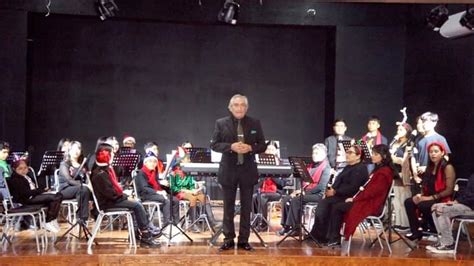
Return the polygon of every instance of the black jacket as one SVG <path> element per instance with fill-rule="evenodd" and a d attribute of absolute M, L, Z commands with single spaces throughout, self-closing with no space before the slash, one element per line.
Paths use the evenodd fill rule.
<path fill-rule="evenodd" d="M 28 200 L 32 197 L 36 196 L 43 193 L 45 191 L 42 189 L 31 189 L 28 180 L 24 177 L 14 172 L 13 173 L 9 180 L 7 181 L 12 198 L 13 202 L 24 204 L 22 205 L 28 204 Z M 34 182 L 34 179 L 31 180 Z"/>
<path fill-rule="evenodd" d="M 354 196 L 359 189 L 360 186 L 364 185 L 368 178 L 368 171 L 366 166 L 362 162 L 354 165 L 347 165 L 343 170 L 337 177 L 332 187 L 336 192 L 335 197 L 344 198 L 349 198 Z"/>
<path fill-rule="evenodd" d="M 246 116 L 240 120 L 244 133 L 245 143 L 252 146 L 252 152 L 248 153 L 244 155 L 244 161 L 243 165 L 237 165 L 237 154 L 231 150 L 231 144 L 238 141 L 237 134 L 237 121 L 232 115 L 216 120 L 215 127 L 210 146 L 212 150 L 222 153 L 222 157 L 218 172 L 218 181 L 223 186 L 231 186 L 236 184 L 252 186 L 258 182 L 258 175 L 257 166 L 255 162 L 255 154 L 261 153 L 266 150 L 265 138 L 259 120 Z"/>
<path fill-rule="evenodd" d="M 94 193 L 97 198 L 98 203 L 100 208 L 104 210 L 109 208 L 113 208 L 115 204 L 122 201 L 127 199 L 127 197 L 124 193 L 119 194 L 114 188 L 112 183 L 109 178 L 108 166 L 98 166 L 96 165 L 92 172 L 91 177 L 91 181 L 94 191 Z"/>
<path fill-rule="evenodd" d="M 324 142 L 325 145 L 327 149 L 327 154 L 328 160 L 330 164 L 331 168 L 335 168 L 336 164 L 336 155 L 338 140 L 337 141 L 337 136 L 333 135 L 328 137 L 327 137 Z M 343 135 L 342 138 L 342 140 L 351 140 L 352 138 L 345 135 Z"/>

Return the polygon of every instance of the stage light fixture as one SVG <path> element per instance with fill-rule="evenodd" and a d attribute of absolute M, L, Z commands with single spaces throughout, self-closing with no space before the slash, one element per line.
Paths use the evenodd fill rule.
<path fill-rule="evenodd" d="M 97 4 L 97 8 L 99 12 L 100 16 L 99 16 L 102 21 L 106 20 L 107 18 L 114 17 L 117 11 L 119 11 L 119 9 L 117 5 L 115 4 L 114 0 L 98 0 Z"/>
<path fill-rule="evenodd" d="M 460 22 L 461 25 L 469 29 L 469 30 L 473 30 L 474 28 L 474 7 L 472 8 L 468 8 L 463 16 L 461 17 Z"/>
<path fill-rule="evenodd" d="M 218 15 L 218 21 L 224 22 L 230 24 L 235 25 L 237 22 L 238 15 L 240 6 L 238 2 L 234 0 L 226 0 L 223 6 Z"/>
<path fill-rule="evenodd" d="M 435 31 L 439 31 L 439 30 L 444 23 L 448 20 L 449 16 L 449 11 L 446 6 L 447 5 L 441 5 L 432 9 L 429 14 L 425 20 L 425 22 L 427 26 Z"/>

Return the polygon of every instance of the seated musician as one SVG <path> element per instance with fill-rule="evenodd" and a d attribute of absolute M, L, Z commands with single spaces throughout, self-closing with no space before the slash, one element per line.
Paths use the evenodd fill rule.
<path fill-rule="evenodd" d="M 325 193 L 325 198 L 319 201 L 318 206 L 316 209 L 314 225 L 310 233 L 313 238 L 322 243 L 328 243 L 329 221 L 334 208 L 337 204 L 344 203 L 346 199 L 353 197 L 359 189 L 368 179 L 367 167 L 362 163 L 363 151 L 359 145 L 352 145 L 346 152 L 346 159 L 347 165 L 337 177 L 332 186 L 328 187 Z"/>
<path fill-rule="evenodd" d="M 428 230 L 432 232 L 436 232 L 431 213 L 431 209 L 434 203 L 447 202 L 451 200 L 451 196 L 454 190 L 455 176 L 455 172 L 454 168 L 444 157 L 447 153 L 445 146 L 439 142 L 433 142 L 427 147 L 429 155 L 429 160 L 427 168 L 422 178 L 422 193 L 413 196 L 405 201 L 405 206 L 410 226 L 411 233 L 405 235 L 411 240 L 421 240 L 423 230 Z M 418 218 L 418 212 L 421 213 L 424 223 L 423 225 Z"/>
<path fill-rule="evenodd" d="M 173 202 L 172 206 L 169 198 L 168 192 L 161 187 L 164 185 L 169 186 L 168 182 L 164 181 L 160 185 L 159 174 L 158 159 L 153 152 L 149 151 L 144 158 L 143 166 L 135 178 L 135 182 L 138 195 L 142 201 L 153 201 L 160 202 L 161 204 L 160 208 L 163 215 L 164 223 L 165 224 L 171 221 L 170 212 L 170 206 L 172 207 L 173 223 L 177 224 L 179 220 L 179 201 L 176 197 L 172 197 Z"/>
<path fill-rule="evenodd" d="M 204 210 L 207 216 L 209 222 L 211 226 L 215 231 L 222 223 L 217 222 L 212 211 L 211 207 L 210 202 L 207 202 L 205 193 L 203 191 L 203 186 L 197 187 L 193 176 L 185 174 L 178 163 L 173 169 L 170 179 L 170 186 L 173 193 L 179 200 L 185 200 L 189 201 L 190 208 L 188 212 L 192 223 L 198 218 L 196 210 L 197 202 L 199 202 L 204 206 Z M 192 232 L 199 233 L 200 229 L 195 224 L 191 229 Z M 189 154 L 186 154 L 184 158 L 182 159 L 182 163 L 189 163 Z M 183 149 L 180 146 L 179 149 Z"/>
<path fill-rule="evenodd" d="M 0 140 L 0 169 L 2 169 L 4 174 L 5 179 L 6 178 L 8 178 L 11 176 L 12 172 L 12 170 L 10 166 L 7 161 L 7 159 L 10 153 L 10 145 L 8 142 Z"/>
<path fill-rule="evenodd" d="M 132 213 L 135 219 L 133 220 L 137 223 L 136 230 L 136 237 L 140 239 L 141 246 L 146 247 L 157 247 L 161 244 L 159 242 L 155 242 L 155 238 L 161 236 L 162 232 L 151 223 L 150 223 L 144 208 L 140 202 L 133 200 L 129 200 L 123 192 L 123 190 L 117 179 L 111 164 L 114 155 L 112 146 L 105 144 L 100 144 L 96 152 L 96 162 L 91 175 L 91 182 L 100 208 L 104 210 L 115 208 L 122 208 L 129 209 Z"/>
<path fill-rule="evenodd" d="M 0 193 L 3 197 L 8 199 L 9 195 L 4 182 L 11 176 L 11 172 L 12 172 L 10 167 L 6 160 L 7 160 L 10 150 L 10 148 L 9 143 L 0 140 Z"/>
<path fill-rule="evenodd" d="M 283 191 L 284 182 L 281 178 L 271 177 L 267 177 L 264 179 L 260 180 L 258 184 L 259 193 L 255 193 L 252 200 L 254 213 L 260 213 L 266 220 L 268 211 L 267 210 L 267 203 L 271 201 L 278 201 L 282 197 Z M 274 155 L 275 159 L 276 165 L 279 165 L 278 150 L 274 144 L 269 144 L 265 153 Z M 257 230 L 262 231 L 266 231 L 268 226 L 263 220 L 260 220 L 257 226 Z"/>
<path fill-rule="evenodd" d="M 308 184 L 303 184 L 305 193 L 301 196 L 301 190 L 293 192 L 291 195 L 283 197 L 282 202 L 282 216 L 281 223 L 283 227 L 277 234 L 282 235 L 287 234 L 295 226 L 301 223 L 300 209 L 302 209 L 300 196 L 302 198 L 302 203 L 305 204 L 309 202 L 318 202 L 322 199 L 328 183 L 329 181 L 331 169 L 327 157 L 327 150 L 325 144 L 319 143 L 312 146 L 312 159 L 315 164 L 310 165 L 308 170 L 314 183 Z"/>
<path fill-rule="evenodd" d="M 65 159 L 70 148 L 71 144 L 71 140 L 68 138 L 61 138 L 58 143 L 57 148 L 57 149 L 55 150 L 64 152 Z"/>
<path fill-rule="evenodd" d="M 61 203 L 63 196 L 61 193 L 44 193 L 49 191 L 49 188 L 42 189 L 37 187 L 33 178 L 28 175 L 29 168 L 25 159 L 21 159 L 12 163 L 12 167 L 14 172 L 8 182 L 13 202 L 22 204 L 23 205 L 47 205 L 46 219 L 46 223 L 43 227 L 47 230 L 54 233 L 58 233 L 60 229 L 57 219 L 60 209 Z"/>
<path fill-rule="evenodd" d="M 80 220 L 87 222 L 89 215 L 89 201 L 91 196 L 91 192 L 86 185 L 81 186 L 81 182 L 85 182 L 85 176 L 87 171 L 85 168 L 79 169 L 83 159 L 81 142 L 76 141 L 71 141 L 70 148 L 65 160 L 60 164 L 58 177 L 59 179 L 59 190 L 63 196 L 63 199 L 76 199 L 78 203 L 78 207 L 77 214 Z"/>
<path fill-rule="evenodd" d="M 461 215 L 467 215 L 471 216 L 474 215 L 474 175 L 471 175 L 465 188 L 457 193 L 455 200 L 441 203 L 437 203 L 432 206 L 432 215 L 438 234 L 438 242 L 435 244 L 426 246 L 427 250 L 434 253 L 454 253 L 455 244 L 453 236 L 451 220 L 454 217 Z"/>
<path fill-rule="evenodd" d="M 353 234 L 357 227 L 367 216 L 374 215 L 379 215 L 383 209 L 394 178 L 399 178 L 398 174 L 394 167 L 389 150 L 388 146 L 383 144 L 373 146 L 371 159 L 375 167 L 371 173 L 368 181 L 363 188 L 353 197 L 348 198 L 343 202 L 336 204 L 332 209 L 328 222 L 329 226 L 327 236 L 329 240 L 328 246 L 336 246 L 340 244 L 340 231 L 343 219 L 345 223 L 345 227 L 343 233 L 346 240 Z"/>
<path fill-rule="evenodd" d="M 159 159 L 159 150 L 158 145 L 157 143 L 152 141 L 153 142 L 147 142 L 144 146 L 145 158 L 150 152 L 154 154 L 158 161 L 157 162 L 157 170 L 159 175 L 163 174 L 165 169 L 163 161 Z M 138 169 L 142 169 L 143 165 L 144 157 L 142 156 L 140 161 L 138 165 L 137 166 Z"/>

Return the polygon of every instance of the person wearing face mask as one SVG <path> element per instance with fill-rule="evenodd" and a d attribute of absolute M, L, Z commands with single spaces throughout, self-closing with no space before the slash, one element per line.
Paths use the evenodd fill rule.
<path fill-rule="evenodd" d="M 45 229 L 54 233 L 58 233 L 60 229 L 57 219 L 59 212 L 63 195 L 60 193 L 44 193 L 49 191 L 49 188 L 42 189 L 37 187 L 33 179 L 28 175 L 29 169 L 27 163 L 23 158 L 11 164 L 14 171 L 8 183 L 13 201 L 13 202 L 22 204 L 23 205 L 46 205 L 47 207 Z"/>
<path fill-rule="evenodd" d="M 437 230 L 436 229 L 432 218 L 431 211 L 433 204 L 441 202 L 447 202 L 451 200 L 451 196 L 454 190 L 455 176 L 455 172 L 454 167 L 444 158 L 447 152 L 444 144 L 437 142 L 432 142 L 427 148 L 430 159 L 426 170 L 422 178 L 422 192 L 413 196 L 405 201 L 405 206 L 410 226 L 411 233 L 407 234 L 406 237 L 411 240 L 420 240 L 424 229 L 434 232 Z M 418 212 L 422 214 L 424 224 L 422 224 L 418 218 Z"/>
<path fill-rule="evenodd" d="M 314 163 L 308 166 L 308 171 L 313 181 L 311 184 L 303 183 L 304 192 L 302 195 L 301 190 L 294 191 L 291 195 L 282 197 L 282 210 L 281 208 L 282 217 L 281 221 L 282 229 L 277 233 L 280 235 L 284 235 L 291 231 L 296 225 L 300 225 L 301 221 L 300 210 L 302 208 L 300 196 L 302 198 L 302 203 L 305 204 L 311 202 L 319 202 L 323 197 L 327 187 L 331 172 L 331 168 L 327 158 L 327 149 L 325 145 L 321 143 L 318 143 L 312 146 L 312 159 Z"/>
<path fill-rule="evenodd" d="M 359 189 L 368 179 L 368 174 L 367 167 L 362 163 L 363 151 L 361 147 L 357 145 L 352 145 L 346 152 L 346 159 L 347 165 L 337 177 L 333 185 L 326 190 L 324 199 L 320 200 L 316 209 L 314 225 L 310 233 L 312 237 L 321 243 L 328 243 L 328 234 L 330 219 L 333 209 L 337 204 L 344 203 L 346 199 L 353 197 Z"/>

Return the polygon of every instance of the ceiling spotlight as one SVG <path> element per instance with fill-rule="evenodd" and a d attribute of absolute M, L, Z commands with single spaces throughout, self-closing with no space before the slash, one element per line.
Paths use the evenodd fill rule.
<path fill-rule="evenodd" d="M 461 17 L 460 22 L 461 25 L 471 30 L 473 30 L 474 28 L 474 8 L 471 8 L 466 10 L 465 14 Z"/>
<path fill-rule="evenodd" d="M 114 0 L 98 0 L 97 4 L 97 8 L 99 12 L 100 16 L 99 16 L 102 21 L 106 20 L 107 18 L 114 17 L 117 11 L 119 11 L 118 7 L 115 3 Z"/>
<path fill-rule="evenodd" d="M 425 22 L 427 26 L 435 31 L 439 31 L 440 27 L 448 20 L 449 16 L 449 11 L 446 6 L 447 5 L 441 5 L 436 7 L 431 10 L 429 15 L 428 16 L 425 20 Z"/>
<path fill-rule="evenodd" d="M 234 0 L 226 0 L 223 7 L 220 11 L 218 15 L 218 19 L 219 21 L 234 25 L 236 24 L 240 6 L 239 3 Z"/>

